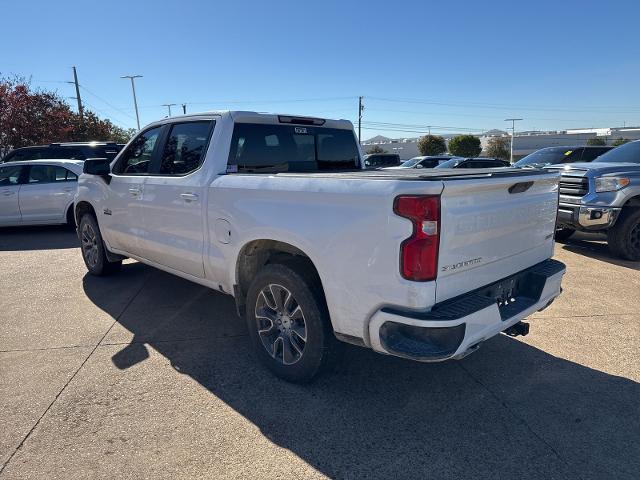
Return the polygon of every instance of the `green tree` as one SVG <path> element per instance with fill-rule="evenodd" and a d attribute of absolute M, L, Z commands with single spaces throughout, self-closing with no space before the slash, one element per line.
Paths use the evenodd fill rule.
<path fill-rule="evenodd" d="M 510 159 L 510 139 L 506 137 L 493 137 L 488 140 L 487 146 L 487 156 L 492 157 L 508 160 Z"/>
<path fill-rule="evenodd" d="M 452 138 L 449 142 L 449 152 L 455 156 L 468 157 L 477 157 L 482 151 L 480 139 L 473 135 L 459 135 Z"/>
<path fill-rule="evenodd" d="M 365 152 L 368 154 L 380 154 L 387 153 L 387 151 L 377 145 L 375 145 L 371 147 Z"/>
<path fill-rule="evenodd" d="M 594 138 L 589 138 L 587 141 L 587 145 L 592 146 L 605 146 L 606 142 L 603 138 L 599 137 L 592 137 Z"/>
<path fill-rule="evenodd" d="M 0 157 L 13 148 L 57 142 L 96 140 L 114 141 L 120 143 L 128 142 L 135 130 L 126 130 L 115 125 L 109 119 L 102 119 L 89 110 L 85 110 L 83 122 L 81 122 L 78 114 L 74 112 L 64 98 L 55 92 L 32 88 L 28 80 L 22 77 L 0 77 Z"/>
<path fill-rule="evenodd" d="M 612 145 L 615 146 L 619 146 L 624 144 L 630 141 L 631 140 L 621 137 L 619 137 L 619 138 L 613 141 Z"/>
<path fill-rule="evenodd" d="M 440 136 L 430 135 L 426 135 L 419 138 L 417 145 L 418 150 L 421 155 L 438 155 L 444 153 L 447 149 L 446 142 L 444 138 Z"/>

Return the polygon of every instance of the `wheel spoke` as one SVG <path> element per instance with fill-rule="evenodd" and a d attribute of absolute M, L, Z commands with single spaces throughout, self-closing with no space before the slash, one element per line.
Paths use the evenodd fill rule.
<path fill-rule="evenodd" d="M 278 285 L 270 284 L 269 289 L 272 295 L 275 302 L 276 310 L 282 313 L 284 311 L 284 307 L 283 294 L 290 294 L 290 292 L 282 287 Z"/>
<path fill-rule="evenodd" d="M 271 353 L 272 357 L 277 358 L 278 351 L 282 351 L 283 349 L 284 342 L 283 337 L 279 336 L 277 337 L 276 337 L 272 344 L 272 349 L 270 353 Z"/>
<path fill-rule="evenodd" d="M 283 347 L 282 349 L 283 355 L 283 363 L 288 364 L 293 364 L 299 359 L 302 354 L 301 350 L 295 351 L 292 343 L 290 338 L 278 337 L 283 339 L 282 343 Z"/>
<path fill-rule="evenodd" d="M 291 333 L 293 337 L 294 335 L 304 342 L 306 342 L 306 330 L 305 326 L 301 325 L 293 325 L 291 328 Z"/>

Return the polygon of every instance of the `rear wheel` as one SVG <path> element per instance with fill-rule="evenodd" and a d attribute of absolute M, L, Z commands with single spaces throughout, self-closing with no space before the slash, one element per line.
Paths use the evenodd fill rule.
<path fill-rule="evenodd" d="M 301 383 L 310 381 L 315 377 L 327 366 L 330 356 L 335 354 L 337 341 L 331 329 L 329 317 L 319 285 L 315 282 L 311 273 L 290 265 L 278 264 L 268 264 L 259 271 L 251 284 L 247 297 L 247 308 L 246 319 L 253 347 L 260 361 L 277 376 L 291 382 Z"/>
<path fill-rule="evenodd" d="M 123 261 L 109 262 L 106 256 L 104 244 L 101 235 L 97 222 L 94 216 L 90 214 L 86 214 L 81 217 L 78 228 L 79 235 L 81 243 L 81 248 L 83 259 L 88 270 L 92 275 L 101 276 L 105 276 L 114 273 L 120 269 Z"/>
<path fill-rule="evenodd" d="M 570 228 L 558 228 L 560 229 L 556 229 L 555 236 L 555 240 L 559 242 L 563 243 L 571 237 L 575 232 L 575 230 Z"/>
<path fill-rule="evenodd" d="M 625 207 L 622 211 L 614 226 L 607 233 L 609 248 L 615 255 L 628 260 L 640 260 L 640 208 L 636 207 Z"/>

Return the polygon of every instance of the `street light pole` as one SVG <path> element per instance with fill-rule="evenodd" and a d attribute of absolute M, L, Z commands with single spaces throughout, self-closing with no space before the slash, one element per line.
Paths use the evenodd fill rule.
<path fill-rule="evenodd" d="M 137 126 L 138 130 L 140 130 L 140 125 L 138 108 L 135 88 L 134 79 L 136 78 L 140 78 L 143 76 L 141 75 L 127 75 L 119 77 L 124 79 L 126 78 L 130 79 L 132 88 L 133 97 L 136 116 Z"/>
<path fill-rule="evenodd" d="M 162 106 L 166 106 L 168 109 L 168 116 L 171 117 L 172 115 L 171 111 L 171 107 L 177 105 L 174 103 L 170 104 L 162 104 Z"/>
<path fill-rule="evenodd" d="M 512 130 L 510 150 L 510 163 L 513 163 L 513 148 L 515 136 L 515 122 L 517 121 L 521 121 L 524 119 L 520 118 L 507 118 L 509 119 L 505 119 L 505 121 L 511 121 L 512 123 Z"/>

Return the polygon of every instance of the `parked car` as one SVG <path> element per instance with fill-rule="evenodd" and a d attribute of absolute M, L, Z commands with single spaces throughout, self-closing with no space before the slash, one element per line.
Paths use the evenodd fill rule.
<path fill-rule="evenodd" d="M 30 161 L 12 162 L 0 164 L 0 226 L 11 226 L 53 224 L 64 224 L 75 225 L 73 211 L 73 201 L 77 186 L 77 180 L 82 171 L 82 162 L 69 160 L 28 160 Z"/>
<path fill-rule="evenodd" d="M 540 168 L 549 165 L 574 163 L 579 162 L 591 162 L 601 155 L 609 151 L 615 147 L 612 146 L 561 146 L 557 147 L 549 147 L 538 150 L 526 156 L 514 163 L 514 167 L 519 167 Z"/>
<path fill-rule="evenodd" d="M 397 166 L 401 163 L 399 154 L 380 153 L 382 154 L 368 154 L 363 156 L 364 164 L 365 169 L 372 169 L 386 167 Z"/>
<path fill-rule="evenodd" d="M 528 326 L 520 320 L 550 304 L 559 294 L 565 266 L 553 259 L 558 174 L 538 169 L 496 169 L 479 178 L 474 171 L 414 170 L 362 170 L 358 144 L 350 121 L 239 112 L 225 112 L 168 118 L 145 127 L 113 161 L 87 160 L 79 180 L 75 209 L 83 258 L 91 275 L 106 275 L 117 271 L 126 256 L 235 297 L 238 312 L 245 316 L 251 341 L 260 360 L 277 375 L 293 382 L 313 379 L 335 352 L 336 339 L 371 348 L 375 351 L 426 362 L 464 357 L 497 333 L 525 334 Z"/>
<path fill-rule="evenodd" d="M 453 158 L 460 158 L 450 155 L 441 155 L 437 156 L 417 156 L 405 161 L 399 165 L 394 167 L 387 167 L 391 169 L 400 168 L 414 168 L 418 169 L 425 168 L 433 168 L 442 163 Z"/>
<path fill-rule="evenodd" d="M 610 250 L 619 257 L 630 260 L 640 260 L 640 141 L 634 141 L 615 148 L 604 154 L 591 163 L 575 163 L 568 165 L 545 167 L 551 171 L 560 171 L 562 175 L 559 187 L 559 200 L 557 240 L 566 241 L 576 230 L 606 233 Z"/>
<path fill-rule="evenodd" d="M 18 148 L 11 151 L 2 159 L 2 163 L 19 161 L 43 159 L 66 159 L 85 160 L 88 158 L 104 158 L 112 160 L 116 155 L 125 145 L 112 142 L 74 142 L 72 143 L 54 143 L 42 146 L 34 146 Z"/>
<path fill-rule="evenodd" d="M 453 157 L 451 159 L 441 163 L 435 167 L 444 169 L 451 168 L 487 168 L 510 167 L 511 165 L 509 161 L 496 158 L 474 157 L 469 158 L 459 157 Z"/>

